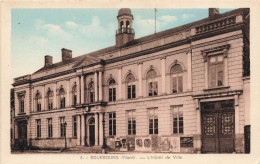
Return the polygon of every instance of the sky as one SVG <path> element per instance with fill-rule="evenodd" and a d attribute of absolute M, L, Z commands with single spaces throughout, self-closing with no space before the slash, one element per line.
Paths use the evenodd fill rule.
<path fill-rule="evenodd" d="M 112 9 L 90 9 L 86 8 L 82 9 L 20 9 L 16 8 L 11 10 L 11 76 L 13 78 L 33 73 L 44 66 L 44 56 L 49 55 L 53 56 L 53 63 L 60 62 L 61 60 L 61 49 L 66 48 L 72 50 L 72 56 L 75 57 L 104 48 L 115 45 L 115 32 L 118 28 L 117 21 L 118 8 Z M 158 32 L 176 27 L 208 17 L 208 9 L 157 9 L 156 16 L 156 32 Z M 133 27 L 136 39 L 148 35 L 155 33 L 155 9 L 138 9 L 131 9 L 133 16 L 134 16 Z M 220 9 L 220 13 L 229 11 L 232 9 Z"/>

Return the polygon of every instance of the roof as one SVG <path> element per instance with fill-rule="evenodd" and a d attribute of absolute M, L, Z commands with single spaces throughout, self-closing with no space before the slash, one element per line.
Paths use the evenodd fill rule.
<path fill-rule="evenodd" d="M 89 56 L 96 57 L 106 53 L 108 53 L 124 47 L 127 47 L 137 45 L 142 43 L 169 35 L 175 33 L 185 30 L 187 30 L 197 25 L 201 24 L 217 19 L 223 18 L 231 15 L 242 14 L 247 14 L 249 11 L 249 9 L 241 8 L 240 9 L 236 9 L 222 14 L 216 15 L 213 17 L 208 17 L 204 19 L 187 24 L 173 28 L 163 31 L 136 39 L 133 40 L 124 45 L 125 46 L 119 47 L 113 46 L 102 49 L 80 56 L 63 61 L 47 66 L 44 67 L 35 72 L 36 73 L 50 69 L 58 67 L 75 62 L 79 62 L 83 60 L 84 58 Z M 124 11 L 128 12 L 125 7 L 125 9 L 121 11 L 123 12 Z M 129 8 L 130 12 L 132 11 Z M 119 11 L 120 12 L 121 8 Z"/>

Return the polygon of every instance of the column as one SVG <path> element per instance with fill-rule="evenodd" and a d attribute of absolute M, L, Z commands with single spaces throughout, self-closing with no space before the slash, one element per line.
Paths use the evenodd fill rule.
<path fill-rule="evenodd" d="M 43 85 L 42 88 L 42 95 L 41 108 L 42 111 L 45 110 L 45 85 Z"/>
<path fill-rule="evenodd" d="M 117 100 L 121 100 L 122 98 L 122 67 L 121 67 L 119 68 L 118 69 L 118 96 Z"/>
<path fill-rule="evenodd" d="M 201 151 L 201 113 L 199 101 L 198 99 L 195 100 L 196 106 L 196 119 L 197 117 L 196 121 L 197 133 L 196 137 L 197 135 L 196 140 L 197 145 L 196 148 L 198 149 L 198 153 L 202 152 Z"/>
<path fill-rule="evenodd" d="M 102 146 L 103 146 L 103 113 L 100 113 L 99 116 L 99 145 Z"/>
<path fill-rule="evenodd" d="M 81 119 L 80 115 L 77 115 L 77 145 L 80 145 L 80 138 L 81 140 L 80 131 L 80 117 Z"/>
<path fill-rule="evenodd" d="M 27 145 L 29 146 L 30 142 L 31 134 L 30 136 L 31 132 L 31 125 L 30 120 L 27 120 Z"/>
<path fill-rule="evenodd" d="M 187 90 L 190 91 L 192 90 L 192 69 L 191 60 L 192 60 L 191 57 L 192 59 L 191 55 L 192 57 L 191 51 L 191 49 L 187 54 L 187 79 L 188 83 L 187 86 Z"/>
<path fill-rule="evenodd" d="M 81 104 L 84 104 L 84 75 L 81 75 L 81 85 L 80 83 L 81 91 Z"/>
<path fill-rule="evenodd" d="M 99 101 L 98 100 L 98 92 L 97 85 L 98 87 L 97 80 L 97 73 L 95 70 L 94 77 L 94 85 L 95 95 L 94 93 L 95 97 L 95 102 Z"/>
<path fill-rule="evenodd" d="M 80 104 L 80 77 L 79 75 L 76 79 L 77 91 L 77 104 Z"/>
<path fill-rule="evenodd" d="M 205 85 L 205 89 L 208 89 L 208 67 L 207 58 L 207 54 L 205 53 L 203 53 L 204 63 L 204 67 L 205 71 L 204 69 L 205 73 L 204 77 Z"/>
<path fill-rule="evenodd" d="M 102 101 L 103 100 L 102 89 L 102 71 L 99 71 L 99 101 Z"/>
<path fill-rule="evenodd" d="M 239 134 L 239 99 L 238 95 L 236 95 L 234 96 L 235 100 L 235 135 Z"/>
<path fill-rule="evenodd" d="M 165 68 L 165 63 L 166 57 L 164 57 L 161 59 L 161 63 L 162 77 L 161 75 L 162 79 L 162 82 L 161 87 L 162 85 L 162 90 L 161 95 L 165 95 L 166 91 L 165 86 L 165 73 L 166 75 Z"/>
<path fill-rule="evenodd" d="M 99 145 L 98 144 L 98 113 L 95 113 L 95 146 Z"/>
<path fill-rule="evenodd" d="M 70 97 L 70 80 L 69 78 L 66 82 L 66 107 L 69 107 L 70 105 L 71 98 Z"/>
<path fill-rule="evenodd" d="M 56 109 L 57 107 L 57 92 L 56 94 L 57 90 L 57 85 L 55 81 L 53 88 L 53 93 L 54 97 L 53 100 L 53 109 Z"/>
<path fill-rule="evenodd" d="M 84 146 L 85 146 L 85 116 L 83 115 L 81 115 L 81 145 Z"/>
<path fill-rule="evenodd" d="M 34 112 L 35 111 L 34 102 L 34 87 L 32 87 L 32 91 L 31 102 L 31 111 Z"/>
<path fill-rule="evenodd" d="M 139 94 L 138 92 L 139 96 L 137 97 L 143 97 L 143 93 L 142 95 L 143 91 L 142 87 L 143 89 L 142 82 L 142 62 L 140 63 L 138 63 L 138 78 L 139 82 L 138 80 L 139 90 Z"/>

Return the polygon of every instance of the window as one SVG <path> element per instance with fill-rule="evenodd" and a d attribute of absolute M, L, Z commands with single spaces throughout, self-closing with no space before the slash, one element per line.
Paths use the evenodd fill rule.
<path fill-rule="evenodd" d="M 60 122 L 60 137 L 65 137 L 65 117 L 61 117 L 59 118 Z"/>
<path fill-rule="evenodd" d="M 223 80 L 224 78 L 224 61 L 223 63 L 224 58 L 222 54 L 219 55 L 209 56 L 208 70 L 209 83 L 209 87 L 212 88 L 225 85 L 224 84 Z"/>
<path fill-rule="evenodd" d="M 127 91 L 127 98 L 129 99 L 136 98 L 136 88 L 134 83 L 135 79 L 135 78 L 132 73 L 129 73 L 126 77 Z"/>
<path fill-rule="evenodd" d="M 53 137 L 53 133 L 52 122 L 52 118 L 48 118 L 47 120 L 48 128 L 48 138 L 52 138 Z"/>
<path fill-rule="evenodd" d="M 149 126 L 149 134 L 158 134 L 158 115 L 157 111 L 158 112 L 157 108 L 152 108 L 154 109 L 148 109 Z"/>
<path fill-rule="evenodd" d="M 109 135 L 116 135 L 116 113 L 115 112 L 113 113 L 109 113 Z"/>
<path fill-rule="evenodd" d="M 62 86 L 61 87 L 59 91 L 59 98 L 60 102 L 59 100 L 60 104 L 60 108 L 65 108 L 65 102 L 66 104 L 65 99 L 66 101 L 65 96 L 65 92 Z"/>
<path fill-rule="evenodd" d="M 127 111 L 128 125 L 128 135 L 135 135 L 136 133 L 136 126 L 135 111 L 133 110 L 129 111 Z"/>
<path fill-rule="evenodd" d="M 77 87 L 75 84 L 72 89 L 72 95 L 73 105 L 75 106 L 77 103 Z"/>
<path fill-rule="evenodd" d="M 95 92 L 94 87 L 94 83 L 92 80 L 89 84 L 89 88 L 88 86 L 89 90 L 89 101 L 90 103 L 94 103 L 95 99 Z"/>
<path fill-rule="evenodd" d="M 182 68 L 180 64 L 176 64 L 174 65 L 173 65 L 170 71 L 171 76 L 171 80 L 172 88 L 171 86 L 172 90 L 172 93 L 183 92 L 183 79 L 182 72 L 183 72 Z"/>
<path fill-rule="evenodd" d="M 47 94 L 47 100 L 48 110 L 52 110 L 53 108 L 53 91 L 49 90 L 51 89 L 49 87 Z"/>
<path fill-rule="evenodd" d="M 116 90 L 115 85 L 116 83 L 114 79 L 112 77 L 109 81 L 109 101 L 116 101 Z"/>
<path fill-rule="evenodd" d="M 73 137 L 77 137 L 77 116 L 73 116 L 72 121 L 73 119 Z"/>
<path fill-rule="evenodd" d="M 41 95 L 39 91 L 37 89 L 36 97 L 35 95 L 36 107 L 37 111 L 40 112 L 41 110 Z"/>
<path fill-rule="evenodd" d="M 19 99 L 19 109 L 20 113 L 24 113 L 24 96 L 20 96 Z"/>
<path fill-rule="evenodd" d="M 36 137 L 39 138 L 41 138 L 41 120 L 39 119 L 36 120 L 36 124 L 37 128 L 36 126 L 37 132 Z"/>
<path fill-rule="evenodd" d="M 147 74 L 147 79 L 148 85 L 147 83 L 148 87 L 148 96 L 157 96 L 158 94 L 158 87 L 157 78 L 157 74 L 155 70 L 153 69 L 152 69 L 148 71 Z"/>
<path fill-rule="evenodd" d="M 184 130 L 183 115 L 183 111 L 182 106 L 172 106 L 172 108 L 171 106 L 172 110 L 173 126 L 173 134 L 183 134 Z"/>

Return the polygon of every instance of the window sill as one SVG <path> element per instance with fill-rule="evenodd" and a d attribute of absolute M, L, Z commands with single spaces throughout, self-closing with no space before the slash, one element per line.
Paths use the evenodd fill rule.
<path fill-rule="evenodd" d="M 227 89 L 231 87 L 229 86 L 221 86 L 217 87 L 205 89 L 202 90 L 206 91 L 210 91 L 214 90 Z"/>

